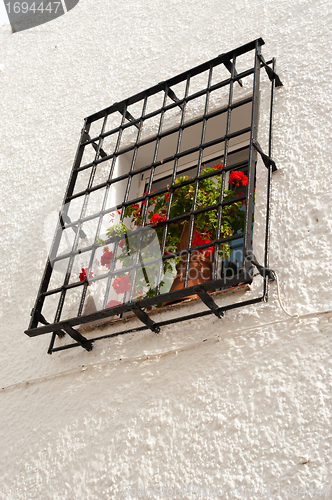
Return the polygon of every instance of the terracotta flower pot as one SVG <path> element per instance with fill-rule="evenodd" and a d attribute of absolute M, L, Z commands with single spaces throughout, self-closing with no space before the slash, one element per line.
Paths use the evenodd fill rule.
<path fill-rule="evenodd" d="M 188 268 L 188 274 L 187 287 L 190 287 L 206 283 L 212 280 L 212 272 L 214 251 L 207 256 L 206 257 L 206 249 L 204 250 L 191 253 Z M 186 263 L 186 254 L 183 254 L 180 262 L 176 266 L 177 274 L 175 277 L 172 285 L 170 291 L 171 292 L 183 289 Z M 181 225 L 182 234 L 181 239 L 177 246 L 177 251 L 180 252 L 187 249 L 189 234 L 189 220 L 187 220 L 185 226 Z M 179 302 L 191 298 L 197 298 L 196 294 L 175 300 L 167 302 L 163 305 L 167 305 Z"/>

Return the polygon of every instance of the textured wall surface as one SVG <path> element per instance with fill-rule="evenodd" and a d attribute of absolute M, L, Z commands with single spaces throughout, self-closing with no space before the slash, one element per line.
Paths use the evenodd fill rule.
<path fill-rule="evenodd" d="M 293 498 L 319 498 L 319 486 L 332 485 L 331 430 L 331 289 L 332 285 L 331 158 L 331 107 L 332 81 L 330 58 L 332 11 L 329 0 L 254 1 L 196 0 L 113 1 L 81 0 L 75 8 L 59 19 L 24 32 L 12 34 L 8 24 L 0 28 L 1 141 L 0 160 L 2 193 L 0 205 L 2 298 L 0 315 L 1 421 L 0 498 L 17 500 L 50 499 L 96 499 L 149 497 L 149 487 L 156 490 L 150 498 L 232 498 L 287 498 L 287 486 L 294 486 Z M 47 220 L 61 204 L 85 116 L 259 36 L 265 38 L 264 58 L 277 57 L 277 69 L 285 86 L 275 92 L 273 154 L 279 169 L 273 176 L 270 267 L 278 272 L 282 297 L 288 310 L 300 318 L 290 318 L 280 309 L 275 282 L 270 285 L 270 302 L 227 312 L 222 320 L 210 317 L 164 328 L 161 336 L 146 332 L 96 342 L 91 354 L 77 348 L 47 356 L 48 335 L 31 339 L 24 335 L 46 260 Z M 264 188 L 266 173 L 259 162 L 255 223 L 255 252 L 262 257 Z M 259 143 L 267 150 L 269 82 L 262 81 Z M 251 290 L 237 292 L 233 298 L 218 299 L 220 304 L 228 300 L 250 298 L 257 294 L 262 281 L 257 277 Z M 177 314 L 176 308 L 157 313 L 164 319 Z M 204 306 L 194 303 L 182 307 L 191 311 Z M 122 325 L 99 328 L 108 334 Z M 332 498 L 332 488 L 325 498 Z"/>

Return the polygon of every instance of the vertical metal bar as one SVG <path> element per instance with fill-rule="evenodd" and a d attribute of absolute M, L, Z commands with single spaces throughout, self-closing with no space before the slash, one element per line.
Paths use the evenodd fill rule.
<path fill-rule="evenodd" d="M 160 139 L 160 135 L 162 131 L 163 121 L 164 121 L 165 107 L 167 103 L 167 99 L 169 88 L 167 84 L 165 85 L 163 103 L 161 111 L 160 116 L 158 131 L 156 141 L 155 149 L 150 174 L 149 181 L 147 189 L 147 193 L 149 193 L 151 189 L 152 185 L 155 167 L 154 166 L 155 161 L 156 163 L 159 147 Z M 161 277 L 163 273 L 163 263 L 162 256 L 164 255 L 164 251 L 165 245 L 164 238 L 162 238 L 160 250 L 161 256 L 161 261 L 158 272 L 156 290 L 156 295 L 160 294 L 159 293 L 160 287 Z M 163 234 L 163 236 L 166 230 L 167 223 L 165 223 Z M 143 219 L 142 217 L 142 222 L 145 222 L 145 215 Z"/>
<path fill-rule="evenodd" d="M 251 250 L 252 227 L 253 202 L 256 164 L 256 151 L 253 145 L 253 141 L 257 140 L 258 128 L 259 96 L 260 68 L 260 62 L 259 55 L 261 52 L 261 47 L 256 39 L 255 48 L 255 59 L 253 85 L 253 94 L 251 120 L 251 128 L 249 149 L 248 170 L 247 198 L 245 219 L 242 266 L 248 274 L 251 270 L 251 264 L 249 260 L 245 258 L 246 254 Z"/>
<path fill-rule="evenodd" d="M 219 201 L 218 213 L 217 226 L 216 237 L 218 240 L 221 231 L 222 213 L 223 208 L 221 204 L 222 204 L 224 196 L 226 177 L 225 169 L 227 165 L 228 155 L 228 149 L 229 141 L 228 136 L 230 131 L 231 117 L 231 109 L 233 97 L 234 79 L 236 72 L 236 58 L 235 54 L 233 54 L 231 70 L 231 77 L 229 87 L 229 94 L 226 124 L 225 137 L 224 152 L 223 165 L 221 187 Z M 219 261 L 218 257 L 219 247 L 219 243 L 214 246 L 213 278 L 214 280 L 217 279 L 217 273 L 218 269 L 217 262 Z"/>
<path fill-rule="evenodd" d="M 83 219 L 86 211 L 89 199 L 90 193 L 89 191 L 92 185 L 96 170 L 97 166 L 96 161 L 99 155 L 101 144 L 101 137 L 100 137 L 93 164 L 91 171 L 87 189 L 85 190 L 85 194 L 82 209 L 77 224 L 77 231 L 75 235 L 70 257 L 68 263 L 67 270 L 63 286 L 66 286 L 69 282 L 70 277 L 75 257 L 74 253 L 77 247 L 79 238 L 80 231 L 82 224 L 80 221 Z M 65 299 L 66 293 L 66 289 L 63 288 L 60 297 L 55 317 L 54 322 L 58 322 L 60 319 Z M 105 116 L 103 123 L 103 127 L 105 126 L 106 118 Z"/>
<path fill-rule="evenodd" d="M 70 178 L 64 198 L 63 205 L 60 211 L 57 229 L 52 244 L 50 255 L 48 258 L 37 299 L 35 307 L 35 311 L 28 329 L 37 327 L 38 323 L 38 314 L 41 312 L 44 301 L 44 297 L 40 295 L 47 290 L 53 269 L 51 263 L 57 253 L 61 239 L 63 230 L 62 211 L 63 207 L 66 215 L 68 211 L 68 205 L 67 201 L 73 192 L 77 178 L 77 169 L 79 168 L 82 158 L 84 150 L 82 144 L 85 134 L 89 132 L 90 127 L 90 123 L 87 123 L 87 119 L 85 119 L 75 157 Z M 56 333 L 53 333 L 49 347 L 48 353 L 51 354 L 54 345 Z M 35 317 L 37 312 L 37 318 Z"/>
<path fill-rule="evenodd" d="M 172 202 L 173 194 L 173 186 L 174 186 L 177 173 L 178 160 L 177 156 L 180 150 L 181 143 L 183 132 L 183 126 L 185 118 L 185 111 L 187 103 L 186 98 L 188 97 L 190 82 L 190 73 L 188 73 L 186 80 L 186 85 L 184 95 L 184 99 L 183 104 L 181 110 L 181 114 L 180 123 L 178 129 L 178 137 L 176 149 L 174 162 L 169 195 L 167 209 L 166 214 L 166 222 L 168 219 L 169 219 Z M 165 222 L 161 247 L 161 253 L 163 257 L 165 248 L 168 230 L 169 224 Z M 159 284 L 156 291 L 157 294 L 159 291 Z M 158 279 L 159 281 L 161 276 L 159 276 Z"/>
<path fill-rule="evenodd" d="M 183 133 L 183 126 L 185 119 L 185 114 L 187 103 L 187 99 L 189 91 L 190 81 L 190 73 L 188 73 L 186 81 L 186 85 L 185 89 L 184 100 L 182 109 L 181 114 L 180 124 L 178 128 L 179 131 L 177 145 L 175 155 L 179 155 L 178 154 L 180 151 L 181 142 Z M 178 162 L 179 160 L 177 156 L 176 156 L 174 162 L 173 170 L 172 174 L 171 185 L 173 188 L 176 179 Z M 169 200 L 171 197 L 172 193 L 170 193 L 170 195 Z M 169 209 L 171 205 L 169 201 Z M 167 217 L 168 219 L 168 214 Z"/>
<path fill-rule="evenodd" d="M 103 144 L 103 140 L 102 134 L 104 133 L 106 125 L 108 114 L 107 116 L 107 112 L 104 117 L 103 123 L 99 138 L 98 145 L 96 153 L 96 159 L 98 159 L 99 154 Z M 83 287 L 82 294 L 78 310 L 78 317 L 81 316 L 84 304 L 87 291 L 88 283 L 85 283 Z M 93 247 L 91 253 L 87 271 L 87 278 L 90 276 L 90 272 L 92 268 L 94 257 L 97 248 Z M 101 211 L 103 210 L 103 206 L 106 201 L 107 197 L 107 188 L 105 193 L 104 198 L 102 205 Z M 93 179 L 95 175 L 96 169 L 93 173 L 93 178 L 89 180 L 89 189 L 92 185 Z M 101 223 L 98 222 L 97 235 L 100 228 Z M 80 226 L 79 224 L 78 229 L 79 231 Z M 97 236 L 94 238 L 96 239 L 99 237 Z"/>
<path fill-rule="evenodd" d="M 267 197 L 266 218 L 265 241 L 265 246 L 264 265 L 267 270 L 269 267 L 269 255 L 270 233 L 270 204 L 272 177 L 272 166 L 270 163 L 268 167 L 267 190 Z M 274 78 L 271 82 L 270 114 L 269 125 L 269 141 L 268 154 L 271 159 L 272 156 L 272 132 L 273 112 L 274 94 L 275 82 Z M 266 276 L 264 280 L 264 289 L 263 293 L 264 301 L 267 302 L 268 300 L 268 276 Z M 275 72 L 275 64 L 276 66 L 275 57 L 272 60 L 272 68 Z"/>
<path fill-rule="evenodd" d="M 112 177 L 117 159 L 117 155 L 121 142 L 121 141 L 127 108 L 127 103 L 124 107 L 121 122 L 119 129 L 118 136 L 111 167 L 108 181 L 112 180 Z M 117 245 L 115 245 L 112 260 L 110 265 L 110 269 L 108 275 L 105 294 L 103 304 L 103 309 L 107 308 L 106 307 L 110 288 L 116 261 Z M 105 195 L 103 203 L 103 209 L 105 206 L 106 202 L 110 185 L 108 185 L 106 189 Z M 99 231 L 102 221 L 102 216 L 99 225 Z"/>
<path fill-rule="evenodd" d="M 200 172 L 203 153 L 203 147 L 205 135 L 207 121 L 206 116 L 208 109 L 210 93 L 210 89 L 212 77 L 213 67 L 214 66 L 210 65 L 209 71 L 207 88 L 204 112 L 202 123 L 202 130 L 201 139 L 199 147 L 199 151 L 195 183 L 195 187 L 192 206 L 191 210 L 188 241 L 187 244 L 187 250 L 185 266 L 184 277 L 183 282 L 184 280 L 183 288 L 187 288 L 189 269 L 189 265 L 191 258 L 191 254 L 188 249 L 191 247 L 193 232 L 195 220 L 195 211 L 197 199 L 199 184 L 199 179 L 198 179 Z"/>
<path fill-rule="evenodd" d="M 95 241 L 99 238 L 103 217 L 103 212 L 105 208 L 110 188 L 110 183 L 106 187 L 103 201 L 95 235 Z M 117 141 L 112 159 L 108 181 L 112 178 L 113 173 L 117 158 L 116 154 L 118 150 L 120 144 L 122 132 L 122 127 L 119 131 Z M 82 294 L 78 313 L 78 317 L 81 316 L 85 300 L 86 293 L 87 289 L 87 284 L 85 284 Z M 96 250 L 97 249 L 93 248 L 90 259 L 88 273 L 89 273 L 92 266 Z M 103 127 L 103 132 L 105 128 L 108 116 L 106 113 L 104 120 Z M 100 142 L 99 151 L 101 148 L 105 139 L 101 138 Z M 122 116 L 121 128 L 123 124 L 125 119 L 125 112 Z"/>
<path fill-rule="evenodd" d="M 138 126 L 138 130 L 135 144 L 134 148 L 132 161 L 128 178 L 127 186 L 124 198 L 124 202 L 128 201 L 132 177 L 131 174 L 134 169 L 135 162 L 137 154 L 138 148 L 137 144 L 139 143 L 142 131 L 144 121 L 143 119 L 145 114 L 147 103 L 148 96 L 146 92 L 144 98 L 142 110 L 140 120 Z M 127 302 L 130 302 L 132 299 L 136 279 L 138 263 L 142 261 L 140 260 L 141 254 L 141 248 L 143 233 L 143 231 L 140 231 L 138 237 L 138 243 L 133 272 L 129 293 Z M 143 206 L 142 215 L 142 222 L 141 227 L 143 228 L 145 224 L 145 220 L 149 198 L 146 198 Z M 121 220 L 122 222 L 124 214 L 125 208 L 123 205 L 121 216 Z M 127 299 L 126 295 L 124 299 Z"/>

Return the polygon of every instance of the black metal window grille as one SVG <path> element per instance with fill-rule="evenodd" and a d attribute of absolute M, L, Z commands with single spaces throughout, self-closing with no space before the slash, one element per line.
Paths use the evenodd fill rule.
<path fill-rule="evenodd" d="M 262 39 L 257 39 L 90 116 L 85 121 L 54 239 L 27 333 L 32 336 L 53 332 L 48 353 L 80 345 L 90 351 L 94 339 L 88 340 L 74 327 L 129 313 L 137 316 L 143 324 L 134 331 L 149 328 L 157 333 L 163 325 L 212 313 L 221 318 L 224 310 L 267 299 L 267 280 L 274 275 L 268 268 L 268 219 L 271 173 L 276 168 L 271 156 L 271 121 L 269 153 L 265 155 L 257 142 L 260 70 L 263 66 L 271 82 L 270 122 L 272 118 L 273 88 L 282 84 L 274 71 L 274 59 L 266 63 L 261 53 Z M 251 252 L 254 203 L 256 155 L 258 150 L 268 170 L 266 232 L 264 265 L 259 265 Z M 218 308 L 209 292 L 251 282 L 253 264 L 264 277 L 264 290 L 259 298 Z M 198 296 L 207 307 L 206 311 L 155 324 L 146 311 L 154 307 L 180 300 L 189 296 Z M 190 274 L 196 256 L 204 257 L 210 273 L 202 282 L 192 281 Z M 66 345 L 54 346 L 56 336 L 62 337 L 66 332 L 76 342 Z M 99 337 L 103 338 L 121 334 L 129 330 Z"/>

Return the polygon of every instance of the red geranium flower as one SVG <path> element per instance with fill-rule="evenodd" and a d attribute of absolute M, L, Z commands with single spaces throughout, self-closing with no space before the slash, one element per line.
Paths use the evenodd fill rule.
<path fill-rule="evenodd" d="M 146 190 L 143 194 L 143 196 L 146 196 L 147 195 L 147 191 Z M 146 205 L 145 204 L 145 200 L 142 201 L 142 206 Z M 150 198 L 150 203 L 153 203 L 153 198 Z M 151 194 L 155 192 L 154 190 L 149 193 Z"/>
<path fill-rule="evenodd" d="M 218 163 L 219 164 L 214 165 L 214 167 L 212 168 L 216 169 L 220 169 L 224 166 L 223 165 Z"/>
<path fill-rule="evenodd" d="M 121 294 L 129 291 L 130 289 L 130 283 L 129 276 L 127 275 L 123 276 L 119 276 L 114 280 L 112 286 L 114 287 L 113 288 L 117 294 Z"/>
<path fill-rule="evenodd" d="M 138 217 L 140 214 L 140 208 L 139 204 L 134 204 L 131 206 L 132 210 L 132 214 L 134 217 Z"/>
<path fill-rule="evenodd" d="M 165 195 L 165 201 L 167 204 L 167 202 L 169 198 L 169 192 L 166 192 Z"/>
<path fill-rule="evenodd" d="M 102 266 L 104 266 L 110 269 L 110 265 L 113 257 L 113 252 L 108 250 L 110 249 L 108 247 L 104 247 L 103 252 L 103 254 L 100 261 Z"/>
<path fill-rule="evenodd" d="M 82 267 L 81 272 L 79 275 L 79 279 L 80 281 L 84 281 L 87 277 L 87 274 L 88 268 L 83 268 Z M 89 279 L 93 278 L 94 276 L 93 272 L 91 270 L 90 273 Z M 90 285 L 91 284 L 87 285 L 90 286 Z"/>
<path fill-rule="evenodd" d="M 174 252 L 166 250 L 165 249 L 164 254 L 165 256 L 172 255 L 173 255 Z"/>
<path fill-rule="evenodd" d="M 122 304 L 121 303 L 121 302 L 115 300 L 111 300 L 106 306 L 106 309 L 115 307 Z"/>
<path fill-rule="evenodd" d="M 248 181 L 248 177 L 241 171 L 232 171 L 230 174 L 229 179 L 229 183 L 231 184 L 235 184 L 237 188 L 239 185 L 246 186 Z"/>
<path fill-rule="evenodd" d="M 201 234 L 196 231 L 198 230 L 194 229 L 192 244 L 193 247 L 198 246 L 212 242 L 210 241 L 212 240 L 208 238 L 203 238 Z M 213 251 L 213 246 L 212 246 L 203 250 L 205 256 L 208 257 Z M 207 235 L 210 237 L 211 238 L 211 235 Z"/>
<path fill-rule="evenodd" d="M 162 222 L 164 222 L 166 218 L 166 215 L 161 215 L 161 216 L 158 214 L 153 214 L 153 215 L 150 220 L 151 223 L 156 224 Z"/>

